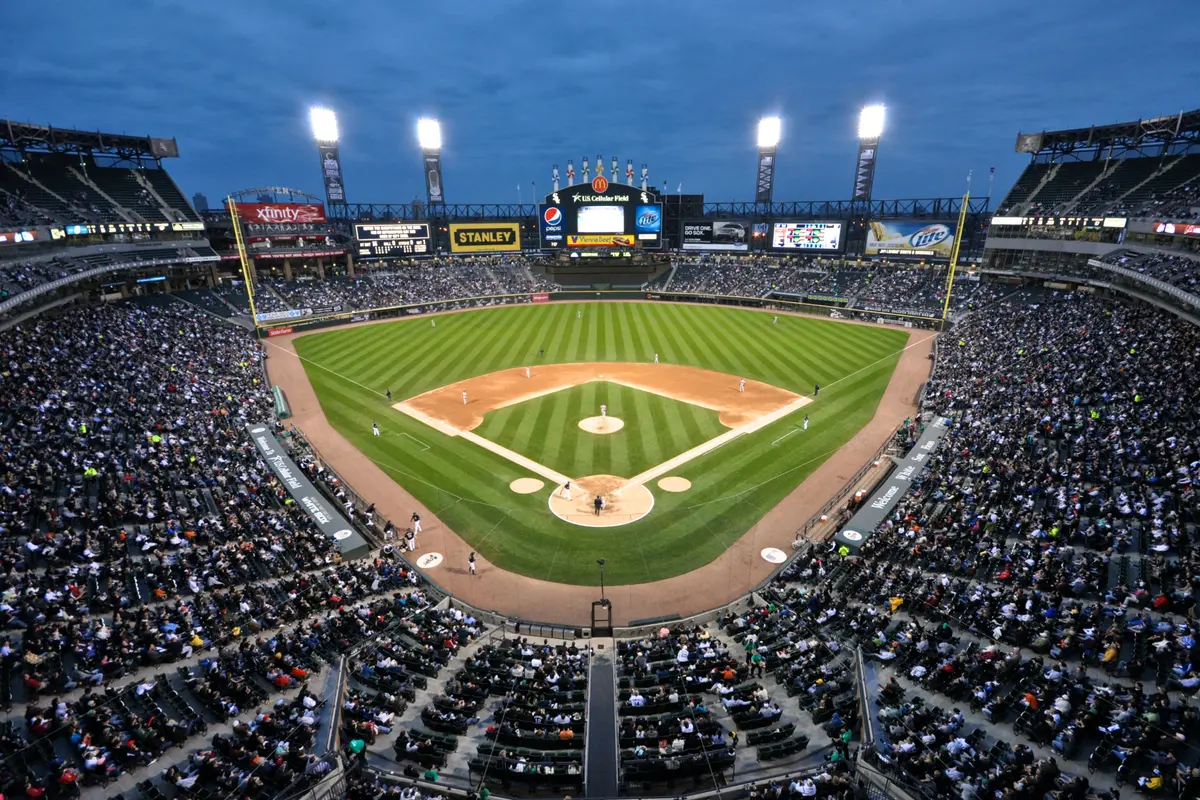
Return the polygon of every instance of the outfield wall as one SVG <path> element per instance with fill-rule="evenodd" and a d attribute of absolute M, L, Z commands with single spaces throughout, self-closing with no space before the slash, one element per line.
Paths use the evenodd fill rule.
<path fill-rule="evenodd" d="M 942 319 L 892 312 L 866 311 L 771 297 L 748 297 L 664 291 L 579 289 L 550 292 L 493 295 L 336 313 L 306 319 L 302 321 L 288 321 L 286 325 L 264 326 L 255 328 L 261 337 L 307 332 L 349 323 L 404 318 L 426 314 L 500 306 L 551 302 L 636 301 L 679 302 L 723 305 L 768 310 L 777 310 L 809 315 L 895 325 L 900 327 L 936 329 L 942 325 Z"/>

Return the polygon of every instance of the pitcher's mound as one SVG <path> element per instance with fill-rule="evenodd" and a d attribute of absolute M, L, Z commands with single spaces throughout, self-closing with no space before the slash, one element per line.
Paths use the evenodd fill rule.
<path fill-rule="evenodd" d="M 538 479 L 532 478 L 520 478 L 513 480 L 510 484 L 510 490 L 519 494 L 531 494 L 536 492 L 543 488 L 544 482 Z"/>
<path fill-rule="evenodd" d="M 673 476 L 671 477 L 665 477 L 658 481 L 658 487 L 663 490 L 669 492 L 683 492 L 689 490 L 692 484 L 688 479 Z"/>
<path fill-rule="evenodd" d="M 653 494 L 643 485 L 632 486 L 615 493 L 627 480 L 616 476 L 597 475 L 581 478 L 571 483 L 571 500 L 566 499 L 561 486 L 553 491 L 549 500 L 550 510 L 561 519 L 573 524 L 590 527 L 611 527 L 629 524 L 647 515 L 654 506 Z M 605 506 L 597 516 L 593 500 L 598 494 L 605 500 Z"/>
<path fill-rule="evenodd" d="M 622 429 L 624 425 L 623 420 L 609 416 L 606 417 L 597 416 L 584 419 L 578 423 L 580 428 L 587 432 L 595 434 L 609 434 L 614 433 Z"/>

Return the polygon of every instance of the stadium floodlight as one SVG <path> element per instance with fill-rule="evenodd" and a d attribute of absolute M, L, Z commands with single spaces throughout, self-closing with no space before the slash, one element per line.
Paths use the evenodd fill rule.
<path fill-rule="evenodd" d="M 417 123 L 417 133 L 420 146 L 424 151 L 439 151 L 442 145 L 442 138 L 440 124 L 438 120 L 431 118 L 420 118 Z"/>
<path fill-rule="evenodd" d="M 781 119 L 778 117 L 765 117 L 759 120 L 757 134 L 758 146 L 760 150 L 765 150 L 774 149 L 779 143 L 781 136 Z"/>
<path fill-rule="evenodd" d="M 339 137 L 338 125 L 335 112 L 328 108 L 312 107 L 310 111 L 310 120 L 314 138 L 319 142 L 337 142 Z"/>
<path fill-rule="evenodd" d="M 858 137 L 862 140 L 878 140 L 884 131 L 885 107 L 882 103 L 863 107 L 860 113 L 858 131 Z"/>

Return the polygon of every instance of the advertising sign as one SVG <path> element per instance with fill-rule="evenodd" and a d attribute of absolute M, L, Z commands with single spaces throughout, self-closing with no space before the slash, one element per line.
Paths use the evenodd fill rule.
<path fill-rule="evenodd" d="M 1154 225 L 1154 232 L 1159 234 L 1172 235 L 1200 236 L 1200 225 L 1196 225 L 1184 223 L 1166 222 L 1156 221 Z"/>
<path fill-rule="evenodd" d="M 272 337 L 290 334 L 294 332 L 294 327 L 290 326 L 286 326 L 284 327 L 272 328 L 268 330 L 268 336 Z"/>
<path fill-rule="evenodd" d="M 685 250 L 718 251 L 731 251 L 744 252 L 749 250 L 749 225 L 743 222 L 728 220 L 695 220 L 684 222 L 683 227 L 681 248 Z"/>
<path fill-rule="evenodd" d="M 323 534 L 336 542 L 343 557 L 348 559 L 362 556 L 370 550 L 369 545 L 345 518 L 339 509 L 322 495 L 307 478 L 266 424 L 256 424 L 247 426 L 251 437 L 261 457 L 290 494 L 300 508 L 304 510 Z"/>
<path fill-rule="evenodd" d="M 536 293 L 531 295 L 531 302 L 536 303 L 550 302 L 550 297 L 549 293 Z"/>
<path fill-rule="evenodd" d="M 451 253 L 480 253 L 517 252 L 521 251 L 520 236 L 520 223 L 497 222 L 495 223 L 450 223 L 449 228 L 451 243 Z"/>
<path fill-rule="evenodd" d="M 830 222 L 780 222 L 773 225 L 772 247 L 776 249 L 803 250 L 830 252 L 840 251 L 842 246 L 842 224 Z"/>
<path fill-rule="evenodd" d="M 632 247 L 636 240 L 631 236 L 620 234 L 612 235 L 568 235 L 567 240 L 568 247 Z"/>
<path fill-rule="evenodd" d="M 954 240 L 953 229 L 946 223 L 871 221 L 865 248 L 865 255 L 905 256 L 946 259 L 950 258 Z"/>
<path fill-rule="evenodd" d="M 374 258 L 423 255 L 427 255 L 431 253 L 429 223 L 358 223 L 354 224 L 358 258 Z"/>
<path fill-rule="evenodd" d="M 444 203 L 442 175 L 439 153 L 426 153 L 424 157 L 425 167 L 425 176 L 427 187 L 427 199 L 430 204 L 440 204 Z"/>
<path fill-rule="evenodd" d="M 236 203 L 236 208 L 240 219 L 247 223 L 312 223 L 325 222 L 326 218 L 323 203 Z"/>
<path fill-rule="evenodd" d="M 541 248 L 546 249 L 561 246 L 564 238 L 564 211 L 557 205 L 541 205 L 539 211 Z"/>
<path fill-rule="evenodd" d="M 345 203 L 345 196 L 342 171 L 337 143 L 319 143 L 318 148 L 322 174 L 327 200 L 332 203 Z"/>
<path fill-rule="evenodd" d="M 29 230 L 0 231 L 0 244 L 18 244 L 34 242 L 38 240 L 39 234 L 36 229 L 27 229 Z"/>

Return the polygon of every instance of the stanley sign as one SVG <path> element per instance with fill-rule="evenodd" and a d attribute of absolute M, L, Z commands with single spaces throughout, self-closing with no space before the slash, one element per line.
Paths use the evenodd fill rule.
<path fill-rule="evenodd" d="M 511 223 L 497 222 L 493 223 L 450 223 L 451 253 L 475 253 L 520 252 L 520 224 L 515 222 Z"/>

